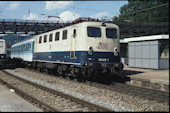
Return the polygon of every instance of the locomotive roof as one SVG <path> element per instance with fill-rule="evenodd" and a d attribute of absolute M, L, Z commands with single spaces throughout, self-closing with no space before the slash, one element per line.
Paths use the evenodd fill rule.
<path fill-rule="evenodd" d="M 96 25 L 96 28 L 98 26 L 102 26 L 103 22 L 99 21 L 82 21 L 84 22 L 73 23 L 69 23 L 68 25 L 68 23 L 64 25 L 64 23 L 62 27 L 61 26 L 57 28 L 54 30 L 53 30 L 43 33 L 37 35 L 40 35 L 51 32 L 56 30 L 68 28 L 67 27 L 77 26 L 85 24 L 83 25 L 90 25 L 88 26 L 92 25 Z M 113 26 L 118 28 L 118 25 L 117 25 L 113 23 L 103 23 L 107 26 L 105 27 L 109 27 Z"/>

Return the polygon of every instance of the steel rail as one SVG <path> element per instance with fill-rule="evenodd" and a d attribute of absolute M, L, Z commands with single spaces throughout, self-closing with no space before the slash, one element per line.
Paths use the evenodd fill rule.
<path fill-rule="evenodd" d="M 102 111 L 107 112 L 113 112 L 113 111 L 105 107 L 97 105 L 87 101 L 83 100 L 67 94 L 61 92 L 56 90 L 51 89 L 45 86 L 40 85 L 36 83 L 29 81 L 19 77 L 7 72 L 8 71 L 2 70 L 3 72 L 11 76 L 20 80 L 28 83 L 35 86 L 45 90 L 49 92 L 57 94 L 65 98 L 67 98 L 78 103 L 88 106 L 89 108 L 93 108 L 100 112 L 104 112 Z"/>
<path fill-rule="evenodd" d="M 87 84 L 91 86 L 100 87 L 104 88 L 109 90 L 116 91 L 123 93 L 127 93 L 126 94 L 128 93 L 140 96 L 140 97 L 144 97 L 149 98 L 147 99 L 153 98 L 158 101 L 162 101 L 169 102 L 169 92 L 160 91 L 146 88 L 140 87 L 129 85 L 122 83 L 115 82 L 117 83 L 110 85 L 108 85 L 101 83 L 94 82 L 88 81 L 87 80 L 85 84 Z M 41 73 L 41 72 L 33 70 L 34 69 L 27 68 L 27 70 L 36 71 L 34 72 L 40 73 Z M 75 80 L 74 82 L 79 82 Z M 67 77 L 66 79 L 68 80 Z M 44 74 L 43 72 L 42 74 Z"/>
<path fill-rule="evenodd" d="M 94 82 L 92 83 L 89 82 L 88 84 L 91 86 L 100 87 L 104 88 L 109 90 L 116 91 L 127 94 L 128 93 L 140 96 L 141 97 L 145 97 L 149 99 L 154 99 L 158 101 L 168 102 L 169 104 L 169 93 L 167 92 L 159 91 L 146 88 L 139 87 L 135 86 L 128 85 L 121 83 L 117 83 L 113 85 L 108 85 Z"/>
<path fill-rule="evenodd" d="M 0 78 L 0 82 L 7 86 L 9 89 L 14 89 L 16 93 L 26 99 L 31 101 L 32 103 L 37 104 L 38 104 L 40 108 L 42 108 L 44 112 L 60 112 L 60 111 L 55 109 L 51 107 L 45 103 L 39 100 L 28 94 L 13 86 L 11 86 L 13 85 L 6 82 Z"/>

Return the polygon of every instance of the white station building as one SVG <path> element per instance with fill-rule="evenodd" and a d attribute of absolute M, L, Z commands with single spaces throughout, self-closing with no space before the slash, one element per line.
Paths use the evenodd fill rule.
<path fill-rule="evenodd" d="M 154 35 L 150 36 L 145 36 L 139 37 L 125 38 L 124 40 L 120 40 L 120 49 L 121 53 L 120 53 L 122 58 L 121 59 L 122 63 L 127 64 L 128 64 L 129 67 L 146 68 L 153 69 L 168 69 L 169 67 L 169 35 Z"/>

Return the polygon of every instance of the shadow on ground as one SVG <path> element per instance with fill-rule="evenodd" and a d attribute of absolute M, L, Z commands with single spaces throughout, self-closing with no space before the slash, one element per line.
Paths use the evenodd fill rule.
<path fill-rule="evenodd" d="M 127 70 L 123 70 L 123 73 L 126 77 L 130 75 L 142 73 L 144 72 L 139 71 L 135 71 Z"/>

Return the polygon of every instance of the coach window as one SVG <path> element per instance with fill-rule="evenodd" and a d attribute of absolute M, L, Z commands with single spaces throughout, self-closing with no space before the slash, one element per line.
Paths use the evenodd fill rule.
<path fill-rule="evenodd" d="M 65 39 L 67 39 L 67 30 L 64 30 L 63 33 L 63 38 L 62 36 L 63 41 Z"/>
<path fill-rule="evenodd" d="M 26 51 L 26 45 L 24 45 L 24 51 Z"/>
<path fill-rule="evenodd" d="M 24 49 L 24 45 L 22 45 L 22 51 L 24 51 L 25 47 Z"/>
<path fill-rule="evenodd" d="M 100 38 L 101 36 L 101 29 L 97 27 L 87 27 L 87 31 L 88 37 Z"/>
<path fill-rule="evenodd" d="M 42 41 L 42 36 L 40 36 L 39 39 L 39 43 L 43 42 Z"/>
<path fill-rule="evenodd" d="M 50 34 L 49 38 L 49 42 L 51 42 L 53 37 L 53 34 Z"/>
<path fill-rule="evenodd" d="M 55 37 L 55 41 L 58 41 L 59 39 L 60 32 L 56 32 Z"/>
<path fill-rule="evenodd" d="M 31 45 L 32 44 L 28 44 L 28 51 L 30 51 Z"/>
<path fill-rule="evenodd" d="M 24 49 L 24 46 L 22 44 L 21 46 L 21 51 L 25 50 Z"/>
<path fill-rule="evenodd" d="M 117 37 L 117 30 L 113 28 L 106 28 L 106 36 L 107 38 L 111 38 L 116 39 Z"/>
<path fill-rule="evenodd" d="M 28 44 L 26 44 L 26 51 L 28 51 Z"/>
<path fill-rule="evenodd" d="M 47 35 L 44 35 L 44 42 L 47 42 Z"/>

